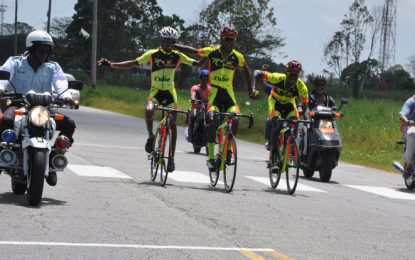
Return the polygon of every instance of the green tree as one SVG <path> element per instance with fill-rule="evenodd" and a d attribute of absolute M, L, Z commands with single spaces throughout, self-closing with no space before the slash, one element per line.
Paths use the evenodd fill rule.
<path fill-rule="evenodd" d="M 326 45 L 324 54 L 329 66 L 335 66 L 336 72 L 341 71 L 341 68 L 345 68 L 354 69 L 353 73 L 356 74 L 351 79 L 353 90 L 353 96 L 358 98 L 362 86 L 359 81 L 365 73 L 362 74 L 359 66 L 363 49 L 366 41 L 366 33 L 368 28 L 375 20 L 368 10 L 364 0 L 355 0 L 349 8 L 349 12 L 344 17 L 344 18 L 340 24 L 342 30 L 336 32 L 332 40 Z M 372 44 L 370 48 L 374 48 Z"/>
<path fill-rule="evenodd" d="M 396 65 L 385 71 L 381 76 L 381 84 L 384 84 L 383 89 L 391 90 L 396 89 L 407 90 L 411 90 L 411 91 L 415 90 L 415 85 L 414 78 L 412 78 L 408 72 L 400 65 Z"/>
<path fill-rule="evenodd" d="M 98 47 L 98 57 L 106 57 L 117 60 L 131 59 L 135 57 L 144 50 L 158 45 L 158 32 L 162 27 L 167 25 L 178 28 L 183 27 L 184 21 L 175 15 L 171 16 L 164 16 L 161 9 L 157 4 L 157 0 L 126 0 L 122 1 L 100 0 L 98 6 L 98 33 L 97 37 Z M 88 0 L 79 0 L 75 7 L 75 13 L 72 21 L 67 29 L 67 50 L 65 63 L 71 67 L 88 70 L 90 63 L 91 38 L 80 34 L 81 29 L 91 33 L 92 23 L 92 3 Z M 118 71 L 115 75 L 126 73 Z"/>
<path fill-rule="evenodd" d="M 247 56 L 260 57 L 269 56 L 273 50 L 284 45 L 283 40 L 276 29 L 277 21 L 275 17 L 273 8 L 268 7 L 270 0 L 214 0 L 200 14 L 200 23 L 206 30 L 208 38 L 214 41 L 219 39 L 219 29 L 223 26 L 233 24 L 237 29 L 239 33 L 238 40 L 238 49 Z"/>
<path fill-rule="evenodd" d="M 21 34 L 26 35 L 34 30 L 34 28 L 28 24 L 27 23 L 17 22 L 17 34 Z M 11 24 L 6 23 L 5 25 L 4 23 L 4 35 L 13 34 L 14 34 L 15 28 L 14 24 L 15 23 Z"/>

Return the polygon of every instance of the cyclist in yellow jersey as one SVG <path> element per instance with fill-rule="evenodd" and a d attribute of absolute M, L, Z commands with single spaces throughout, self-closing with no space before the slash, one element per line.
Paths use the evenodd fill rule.
<path fill-rule="evenodd" d="M 165 27 L 160 30 L 161 42 L 160 47 L 156 49 L 148 50 L 136 59 L 132 60 L 117 62 L 112 62 L 102 57 L 98 62 L 98 65 L 103 65 L 112 68 L 131 68 L 139 64 L 150 63 L 151 67 L 151 86 L 150 93 L 147 99 L 145 113 L 145 118 L 149 137 L 148 138 L 145 147 L 146 152 L 150 153 L 153 149 L 154 138 L 153 125 L 154 100 L 160 105 L 167 106 L 172 104 L 174 108 L 178 108 L 176 91 L 174 81 L 175 72 L 177 67 L 182 63 L 189 65 L 194 65 L 199 66 L 204 63 L 202 60 L 197 61 L 176 50 L 172 50 L 180 34 L 173 28 L 169 27 Z M 170 173 L 175 170 L 174 157 L 175 147 L 177 136 L 177 131 L 175 123 L 172 129 L 172 142 L 173 156 L 168 161 L 167 169 Z"/>
<path fill-rule="evenodd" d="M 296 103 L 296 97 L 300 97 L 304 113 L 304 117 L 307 121 L 309 119 L 308 96 L 308 89 L 305 83 L 299 78 L 302 71 L 302 67 L 301 63 L 293 59 L 292 61 L 288 62 L 285 68 L 285 74 L 281 73 L 271 73 L 267 71 L 257 70 L 254 71 L 254 86 L 257 79 L 269 82 L 273 85 L 268 101 L 269 118 L 272 123 L 271 152 L 279 155 L 278 151 L 279 147 L 279 133 L 282 127 L 281 122 L 277 121 L 278 118 L 282 119 L 299 118 L 299 114 Z M 279 165 L 275 162 L 269 162 L 268 166 L 272 168 L 273 171 L 277 172 Z"/>
<path fill-rule="evenodd" d="M 211 46 L 198 49 L 189 46 L 174 44 L 178 50 L 191 54 L 197 54 L 203 58 L 207 58 L 209 62 L 208 67 L 210 73 L 209 78 L 209 82 L 211 89 L 208 100 L 208 134 L 207 132 L 209 158 L 207 164 L 210 171 L 215 171 L 217 167 L 214 154 L 216 131 L 219 125 L 219 118 L 215 111 L 226 112 L 240 112 L 235 96 L 233 88 L 234 74 L 237 67 L 242 67 L 244 71 L 250 97 L 254 97 L 258 95 L 258 91 L 252 88 L 251 81 L 250 72 L 244 57 L 241 53 L 235 50 L 235 44 L 238 33 L 234 26 L 225 26 L 220 29 L 220 45 Z M 239 120 L 235 119 L 233 123 L 235 136 L 237 133 Z M 228 158 L 231 158 L 231 152 L 228 152 Z"/>

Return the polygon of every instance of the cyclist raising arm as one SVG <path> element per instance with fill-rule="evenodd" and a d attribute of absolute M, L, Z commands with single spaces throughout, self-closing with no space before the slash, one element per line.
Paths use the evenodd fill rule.
<path fill-rule="evenodd" d="M 160 105 L 168 106 L 172 104 L 174 109 L 178 108 L 176 91 L 174 83 L 174 77 L 176 68 L 182 63 L 190 65 L 200 66 L 201 61 L 197 61 L 176 50 L 172 50 L 180 34 L 173 28 L 169 27 L 165 27 L 160 30 L 161 42 L 160 47 L 155 49 L 149 50 L 144 53 L 136 59 L 132 60 L 117 62 L 112 62 L 102 57 L 98 62 L 98 65 L 103 65 L 112 68 L 131 68 L 139 64 L 143 64 L 149 62 L 151 66 L 151 89 L 146 103 L 145 116 L 148 134 L 148 138 L 145 147 L 146 152 L 150 153 L 153 149 L 154 138 L 153 127 L 154 99 Z M 167 171 L 171 172 L 175 170 L 174 158 L 174 154 L 177 135 L 177 129 L 174 123 L 172 130 L 172 156 L 168 161 Z"/>
<path fill-rule="evenodd" d="M 288 62 L 285 68 L 285 74 L 275 72 L 275 73 L 259 70 L 254 70 L 254 86 L 256 78 L 267 81 L 274 85 L 268 100 L 269 117 L 272 122 L 271 153 L 279 155 L 278 151 L 279 147 L 279 133 L 282 127 L 281 122 L 275 120 L 281 118 L 286 119 L 295 118 L 299 118 L 299 113 L 296 104 L 296 98 L 298 95 L 301 99 L 305 119 L 309 121 L 308 96 L 308 89 L 304 82 L 299 78 L 302 71 L 302 66 L 300 62 L 294 60 L 289 62 Z M 278 164 L 275 162 L 269 162 L 269 166 L 273 171 L 277 172 L 279 168 Z"/>
<path fill-rule="evenodd" d="M 188 46 L 175 44 L 175 47 L 179 50 L 189 54 L 197 54 L 202 57 L 207 58 L 209 62 L 209 69 L 210 73 L 209 80 L 211 87 L 208 100 L 208 120 L 209 124 L 207 133 L 209 158 L 207 163 L 210 171 L 215 171 L 217 167 L 214 154 L 216 131 L 219 125 L 219 118 L 215 111 L 226 112 L 240 112 L 233 89 L 234 74 L 237 67 L 243 67 L 245 77 L 247 84 L 250 97 L 254 97 L 258 95 L 258 91 L 253 88 L 251 84 L 251 78 L 248 66 L 243 55 L 234 49 L 236 40 L 238 33 L 234 26 L 225 26 L 220 29 L 220 45 L 206 47 L 198 49 Z M 235 119 L 233 123 L 234 129 L 236 134 L 238 127 L 238 119 Z M 228 156 L 231 156 L 231 152 L 228 152 Z"/>

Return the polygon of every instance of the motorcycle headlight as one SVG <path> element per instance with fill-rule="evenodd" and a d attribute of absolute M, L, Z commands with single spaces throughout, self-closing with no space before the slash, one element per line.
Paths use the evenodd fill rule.
<path fill-rule="evenodd" d="M 30 122 L 37 126 L 42 126 L 46 125 L 50 117 L 50 116 L 49 112 L 46 107 L 41 106 L 37 106 L 30 110 L 29 114 L 29 118 Z"/>

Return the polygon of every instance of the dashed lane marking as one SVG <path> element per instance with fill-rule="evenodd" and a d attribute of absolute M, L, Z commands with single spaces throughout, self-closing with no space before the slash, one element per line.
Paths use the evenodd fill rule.
<path fill-rule="evenodd" d="M 326 193 L 327 191 L 322 190 L 306 185 L 299 183 L 298 182 L 296 190 L 304 191 L 317 192 L 321 192 Z M 270 186 L 270 182 L 268 177 L 247 176 L 246 176 L 245 177 L 260 183 Z M 281 178 L 279 183 L 277 187 L 278 190 L 287 190 L 286 181 L 285 179 Z"/>
<path fill-rule="evenodd" d="M 113 178 L 132 179 L 131 177 L 113 168 L 109 167 L 104 167 L 88 165 L 83 165 L 69 164 L 68 167 L 71 171 L 80 176 L 87 177 L 94 177 Z"/>
<path fill-rule="evenodd" d="M 188 183 L 199 183 L 210 184 L 210 181 L 209 176 L 203 174 L 198 172 L 188 171 L 173 171 L 175 172 L 169 174 L 168 177 L 169 179 L 173 179 L 174 181 Z M 219 184 L 224 184 L 220 181 L 218 181 Z"/>
<path fill-rule="evenodd" d="M 390 188 L 383 187 L 369 186 L 351 185 L 347 185 L 345 184 L 344 186 L 352 188 L 371 193 L 385 197 L 395 199 L 415 200 L 415 195 L 406 193 L 404 192 L 394 190 Z"/>
<path fill-rule="evenodd" d="M 73 247 L 96 247 L 119 248 L 124 248 L 147 249 L 162 249 L 185 250 L 200 250 L 223 251 L 238 251 L 267 252 L 274 252 L 274 250 L 269 248 L 254 248 L 232 247 L 219 247 L 197 246 L 187 246 L 169 245 L 165 246 L 161 245 L 154 245 L 132 244 L 116 244 L 94 243 L 79 243 L 57 242 L 51 242 L 21 241 L 0 241 L 0 245 L 7 245 L 30 246 L 50 246 Z"/>

